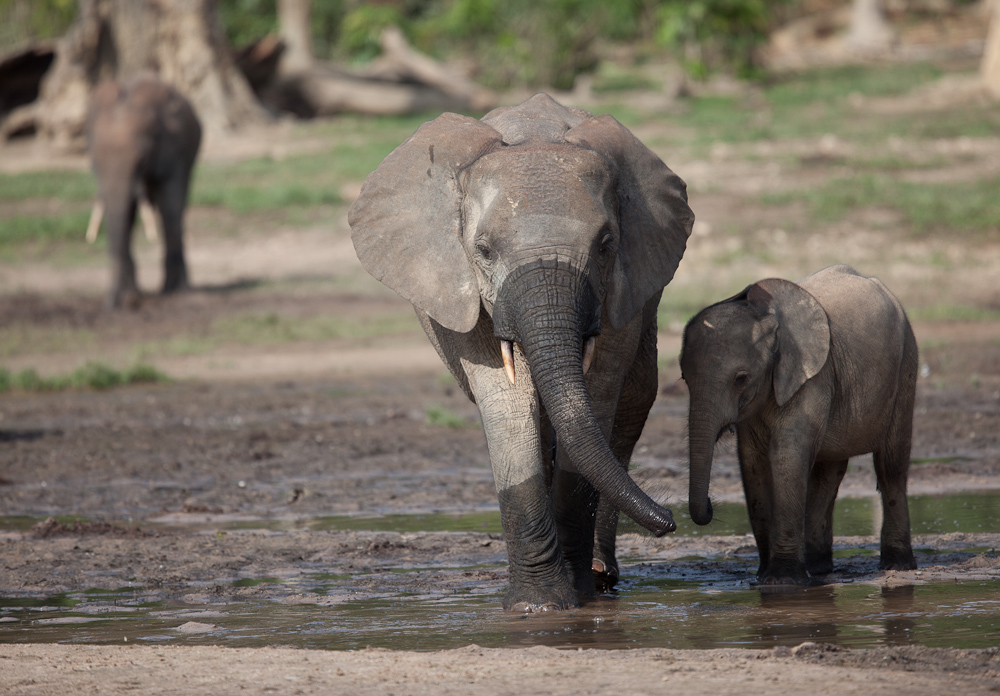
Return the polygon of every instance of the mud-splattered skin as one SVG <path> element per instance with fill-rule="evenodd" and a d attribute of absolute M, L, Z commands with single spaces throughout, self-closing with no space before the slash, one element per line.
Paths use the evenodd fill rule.
<path fill-rule="evenodd" d="M 481 411 L 507 539 L 511 573 L 505 608 L 516 612 L 570 608 L 595 591 L 594 569 L 603 584 L 613 584 L 617 572 L 612 541 L 617 508 L 659 535 L 674 529 L 673 517 L 637 487 L 624 469 L 656 393 L 655 312 L 662 289 L 674 274 L 693 222 L 683 182 L 615 120 L 564 108 L 542 94 L 519 106 L 492 111 L 481 122 L 449 113 L 425 125 L 390 156 L 368 180 L 349 217 L 360 260 L 371 273 L 413 303 L 426 333 L 446 364 Z M 606 522 L 594 551 L 595 517 Z"/>
<path fill-rule="evenodd" d="M 917 345 L 900 303 L 877 279 L 863 277 L 844 265 L 816 272 L 797 284 L 777 279 L 762 280 L 735 297 L 712 306 L 695 316 L 686 327 L 680 366 L 690 390 L 689 436 L 691 469 L 689 503 L 692 520 L 705 525 L 713 518 L 708 492 L 714 444 L 725 430 L 735 428 L 748 511 L 760 554 L 759 581 L 777 584 L 804 584 L 833 570 L 833 507 L 850 457 L 872 452 L 883 510 L 881 569 L 915 569 L 906 493 L 917 367 Z"/>
<path fill-rule="evenodd" d="M 108 247 L 112 271 L 111 286 L 107 296 L 107 305 L 112 308 L 135 305 L 140 299 L 131 247 L 132 229 L 140 200 L 148 200 L 160 215 L 165 245 L 163 292 L 168 293 L 186 287 L 188 282 L 183 242 L 183 220 L 191 173 L 201 142 L 201 126 L 189 102 L 173 88 L 152 77 L 142 76 L 123 83 L 104 83 L 95 90 L 88 120 L 88 137 L 93 169 L 99 185 L 99 203 L 103 208 L 108 231 Z"/>

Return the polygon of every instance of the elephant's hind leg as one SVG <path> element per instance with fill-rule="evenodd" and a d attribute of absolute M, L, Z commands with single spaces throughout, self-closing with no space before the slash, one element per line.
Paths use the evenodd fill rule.
<path fill-rule="evenodd" d="M 183 219 L 187 196 L 187 182 L 175 178 L 167 181 L 155 189 L 151 189 L 152 199 L 161 214 L 164 243 L 164 271 L 162 291 L 165 294 L 174 292 L 188 288 L 188 276 L 185 256 L 183 234 L 184 234 Z"/>
<path fill-rule="evenodd" d="M 917 361 L 917 347 L 911 332 L 908 337 L 901 373 L 900 386 L 883 446 L 873 453 L 874 467 L 882 502 L 883 518 L 880 542 L 880 568 L 890 570 L 915 569 L 917 565 L 913 554 L 907 496 L 907 483 L 910 461 Z"/>
<path fill-rule="evenodd" d="M 806 513 L 805 559 L 807 569 L 811 575 L 824 575 L 833 571 L 833 515 L 835 502 L 839 486 L 847 470 L 848 459 L 834 462 L 814 462 L 809 483 Z"/>
<path fill-rule="evenodd" d="M 628 468 L 634 448 L 643 430 L 648 414 L 657 395 L 658 381 L 655 310 L 659 300 L 658 294 L 655 303 L 646 305 L 644 318 L 649 324 L 640 341 L 635 361 L 626 377 L 615 415 L 610 444 L 613 453 L 624 468 Z M 616 539 L 619 516 L 618 510 L 605 500 L 601 500 L 596 514 L 593 556 L 591 564 L 596 590 L 602 593 L 610 592 L 618 582 L 619 572 L 616 556 Z"/>

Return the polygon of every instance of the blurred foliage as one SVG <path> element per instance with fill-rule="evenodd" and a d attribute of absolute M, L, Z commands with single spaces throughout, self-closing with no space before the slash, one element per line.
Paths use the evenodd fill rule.
<path fill-rule="evenodd" d="M 759 77 L 760 68 L 755 58 L 756 48 L 764 42 L 780 7 L 790 4 L 791 0 L 664 0 L 656 9 L 657 42 L 676 53 L 687 71 L 694 76 L 704 78 L 710 70 L 721 67 L 730 67 L 740 77 Z"/>
<path fill-rule="evenodd" d="M 71 24 L 77 13 L 77 0 L 0 0 L 0 53 L 26 42 L 60 37 Z"/>
<path fill-rule="evenodd" d="M 375 3 L 358 0 L 312 0 L 313 48 L 318 57 L 358 63 L 370 60 L 379 54 L 379 34 L 387 25 L 399 26 L 417 48 L 439 59 L 462 59 L 473 67 L 477 81 L 494 88 L 553 86 L 560 89 L 570 89 L 577 75 L 596 69 L 601 44 L 631 43 L 639 56 L 673 51 L 692 75 L 702 77 L 717 69 L 730 70 L 741 76 L 756 76 L 755 51 L 779 15 L 777 10 L 797 0 L 516 0 L 383 0 Z M 241 47 L 277 29 L 275 0 L 220 0 L 220 14 L 232 45 Z"/>
<path fill-rule="evenodd" d="M 69 374 L 46 377 L 40 376 L 36 370 L 29 368 L 14 373 L 0 366 L 0 393 L 14 390 L 34 392 L 45 391 L 58 391 L 68 389 L 83 389 L 106 390 L 114 387 L 135 384 L 144 384 L 169 381 L 169 377 L 151 365 L 143 363 L 137 363 L 122 370 L 118 370 L 103 363 L 90 361 L 79 367 Z"/>

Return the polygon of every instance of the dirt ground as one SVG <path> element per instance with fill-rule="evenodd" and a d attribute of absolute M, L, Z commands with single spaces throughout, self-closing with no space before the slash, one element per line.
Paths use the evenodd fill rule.
<path fill-rule="evenodd" d="M 40 348 L 13 354 L 4 366 L 62 373 L 91 358 L 122 364 L 140 354 L 175 379 L 168 383 L 108 390 L 0 394 L 0 516 L 32 518 L 0 534 L 0 598 L 36 598 L 95 588 L 143 587 L 146 599 L 195 604 L 211 602 L 317 603 L 319 594 L 290 582 L 240 583 L 236 581 L 329 573 L 357 598 L 387 592 L 444 595 L 461 586 L 499 597 L 506 580 L 504 539 L 496 532 L 383 532 L 309 528 L 308 521 L 326 516 L 495 511 L 496 497 L 477 411 L 448 377 L 403 302 L 365 276 L 352 252 L 343 208 L 333 209 L 323 225 L 212 235 L 222 212 L 193 208 L 189 220 L 193 291 L 171 299 L 150 298 L 139 311 L 110 314 L 100 308 L 106 270 L 101 262 L 57 263 L 38 257 L 0 265 L 0 328 Z M 186 646 L 26 644 L 31 632 L 0 623 L 0 694 L 153 693 L 525 693 L 741 693 L 758 685 L 782 693 L 869 693 L 872 689 L 919 694 L 974 693 L 1000 691 L 1000 651 L 909 646 L 856 649 L 812 643 L 766 650 L 642 650 L 462 649 L 435 652 Z M 883 278 L 908 307 L 936 298 L 999 309 L 1000 244 L 995 237 L 972 249 L 947 238 L 912 241 L 892 218 L 865 212 L 807 235 L 789 234 L 781 226 L 804 216 L 802 209 L 746 205 L 748 171 L 765 171 L 769 186 L 791 185 L 803 173 L 782 163 L 827 145 L 800 142 L 776 146 L 769 154 L 729 148 L 705 158 L 666 159 L 691 185 L 691 202 L 699 220 L 687 254 L 668 292 L 689 293 L 775 275 L 792 278 L 842 260 Z M 910 485 L 911 495 L 1000 489 L 1000 320 L 915 320 L 922 353 Z M 653 496 L 679 509 L 686 507 L 686 395 L 676 364 L 681 326 L 661 325 L 661 392 L 636 453 L 636 477 Z M 1000 530 L 917 535 L 919 571 L 880 573 L 875 556 L 841 558 L 829 582 L 896 586 L 935 581 L 1000 581 Z M 629 532 L 619 539 L 622 555 L 716 582 L 746 582 L 756 560 L 752 540 L 742 536 L 652 538 Z M 260 341 L 221 340 L 196 350 L 164 349 L 176 336 L 209 337 L 218 322 L 248 314 L 310 320 L 331 314 L 348 323 L 381 316 L 399 322 L 399 330 L 363 337 Z M 713 474 L 712 495 L 721 502 L 743 499 L 731 440 L 722 442 Z M 840 496 L 874 497 L 874 475 L 864 458 L 852 464 Z M 155 284 L 158 249 L 139 244 L 140 277 L 148 288 Z M 1000 160 L 1000 139 L 982 138 L 972 145 L 987 169 Z M 837 537 L 837 547 L 877 549 L 876 537 Z M 969 175 L 967 159 L 942 167 L 941 177 Z M 86 521 L 33 523 L 56 515 L 75 515 Z M 422 572 L 394 575 L 399 566 Z"/>

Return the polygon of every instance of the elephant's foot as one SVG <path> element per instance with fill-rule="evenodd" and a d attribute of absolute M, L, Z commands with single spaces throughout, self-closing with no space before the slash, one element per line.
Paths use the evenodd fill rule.
<path fill-rule="evenodd" d="M 114 292 L 108 296 L 105 304 L 108 309 L 115 310 L 119 309 L 136 310 L 141 306 L 142 300 L 142 296 L 138 289 L 126 289 Z"/>
<path fill-rule="evenodd" d="M 892 549 L 886 548 L 881 551 L 880 558 L 879 569 L 884 570 L 912 570 L 918 567 L 911 549 Z"/>
<path fill-rule="evenodd" d="M 612 592 L 619 579 L 619 571 L 616 562 L 606 563 L 602 559 L 594 558 L 592 562 L 592 568 L 595 588 L 597 592 L 603 594 Z"/>
<path fill-rule="evenodd" d="M 161 293 L 164 294 L 170 294 L 184 291 L 189 289 L 189 284 L 186 275 L 179 278 L 167 278 L 164 283 Z"/>
<path fill-rule="evenodd" d="M 557 611 L 576 608 L 580 605 L 574 597 L 558 596 L 558 593 L 541 591 L 527 592 L 517 592 L 512 588 L 508 592 L 503 601 L 504 610 L 512 613 L 527 614 Z"/>
<path fill-rule="evenodd" d="M 806 569 L 811 576 L 826 575 L 833 572 L 834 567 L 832 553 L 832 551 L 828 553 L 822 553 L 814 555 L 807 554 L 806 559 Z"/>
<path fill-rule="evenodd" d="M 772 560 L 758 571 L 757 581 L 761 585 L 782 585 L 805 586 L 822 584 L 810 575 L 802 563 L 782 563 L 778 561 Z"/>

